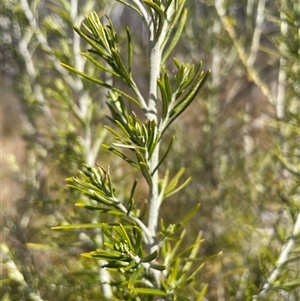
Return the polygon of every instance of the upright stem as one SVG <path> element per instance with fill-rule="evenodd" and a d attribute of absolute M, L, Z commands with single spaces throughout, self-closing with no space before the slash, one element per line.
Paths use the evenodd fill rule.
<path fill-rule="evenodd" d="M 149 203 L 149 211 L 148 224 L 148 228 L 153 238 L 155 237 L 157 228 L 159 212 L 159 208 L 160 204 L 159 199 L 159 193 L 158 186 L 159 178 L 157 170 L 153 175 L 152 178 L 152 188 L 150 189 L 149 198 L 150 202 Z M 152 156 L 150 163 L 151 170 L 155 170 L 154 169 L 157 165 L 159 161 L 159 152 L 160 144 L 158 144 Z"/>
<path fill-rule="evenodd" d="M 260 0 L 258 5 L 256 18 L 256 22 L 251 45 L 251 50 L 247 60 L 247 63 L 248 67 L 253 67 L 253 65 L 257 57 L 257 54 L 259 49 L 263 23 L 264 21 L 264 16 L 265 6 L 266 0 Z"/>
<path fill-rule="evenodd" d="M 96 140 L 94 145 L 93 143 L 93 137 L 91 127 L 91 110 L 92 102 L 91 98 L 89 94 L 84 88 L 83 82 L 78 76 L 75 80 L 78 93 L 78 100 L 80 115 L 84 125 L 83 130 L 83 134 L 81 138 L 82 147 L 84 151 L 84 159 L 87 164 L 92 166 L 95 165 L 96 158 L 100 145 Z M 98 262 L 99 269 L 98 273 L 103 293 L 107 300 L 113 297 L 112 289 L 110 284 L 111 278 L 109 271 L 107 269 L 103 269 L 102 265 L 107 263 L 106 261 L 100 260 Z M 86 61 L 80 53 L 81 49 L 81 39 L 79 35 L 73 31 L 73 52 L 75 68 L 83 73 Z M 71 7 L 70 14 L 72 19 L 72 23 L 78 26 L 81 24 L 77 21 L 80 21 L 78 9 L 78 0 L 73 0 Z M 99 246 L 103 246 L 103 240 L 101 230 L 95 232 L 95 240 Z"/>
<path fill-rule="evenodd" d="M 158 80 L 160 74 L 161 54 L 158 43 L 155 43 L 151 49 L 150 50 L 150 73 L 149 92 L 149 96 L 148 111 L 146 114 L 147 119 L 149 120 L 153 120 L 157 121 L 157 78 Z"/>
<path fill-rule="evenodd" d="M 300 213 L 298 213 L 296 221 L 294 225 L 294 227 L 292 235 L 287 242 L 283 247 L 279 257 L 276 263 L 276 267 L 274 271 L 271 274 L 267 281 L 264 285 L 262 290 L 258 295 L 254 297 L 252 301 L 256 301 L 261 297 L 265 297 L 280 274 L 282 269 L 287 262 L 290 254 L 295 246 L 296 244 L 296 237 L 299 236 L 300 232 Z"/>
<path fill-rule="evenodd" d="M 276 101 L 276 114 L 277 118 L 281 120 L 284 119 L 285 109 L 284 111 L 285 106 L 286 82 L 286 72 L 285 68 L 287 63 L 286 57 L 282 56 L 281 55 L 279 63 L 280 65 L 278 77 L 278 87 Z M 281 21 L 280 27 L 281 35 L 284 37 L 286 37 L 288 30 L 288 24 L 287 24 L 285 12 L 281 11 L 280 15 Z M 281 42 L 279 48 L 281 52 L 284 52 L 285 48 L 286 47 L 285 42 Z M 282 5 L 284 6 L 286 5 L 285 1 L 282 1 Z"/>
<path fill-rule="evenodd" d="M 150 51 L 150 74 L 149 93 L 149 97 L 148 110 L 145 117 L 149 120 L 153 120 L 158 121 L 157 112 L 157 79 L 159 78 L 162 55 L 159 42 L 154 42 L 154 38 L 155 37 L 151 36 Z M 155 237 L 157 228 L 159 207 L 159 193 L 158 186 L 159 178 L 157 170 L 152 177 L 152 186 L 149 193 L 149 207 L 148 228 L 152 236 Z M 149 163 L 150 169 L 152 172 L 157 165 L 159 161 L 159 155 L 160 143 L 158 143 L 153 153 Z M 152 35 L 152 33 L 149 34 Z"/>

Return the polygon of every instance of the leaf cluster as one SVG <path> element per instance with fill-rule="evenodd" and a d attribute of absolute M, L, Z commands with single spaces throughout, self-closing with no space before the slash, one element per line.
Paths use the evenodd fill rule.
<path fill-rule="evenodd" d="M 108 90 L 108 104 L 111 114 L 110 120 L 118 129 L 107 126 L 106 129 L 113 134 L 117 142 L 103 147 L 124 160 L 140 172 L 148 184 L 150 192 L 155 189 L 156 211 L 163 200 L 179 191 L 189 183 L 190 178 L 180 183 L 185 168 L 180 169 L 174 177 L 170 179 L 168 169 L 161 180 L 158 176 L 158 169 L 168 156 L 174 141 L 173 136 L 166 150 L 159 161 L 159 146 L 165 131 L 189 106 L 204 85 L 210 73 L 201 71 L 201 62 L 196 66 L 182 63 L 174 59 L 177 70 L 171 80 L 164 65 L 160 65 L 162 52 L 175 26 L 180 18 L 179 30 L 164 55 L 163 61 L 177 42 L 184 24 L 187 12 L 183 8 L 185 1 L 144 1 L 151 21 L 147 24 L 154 27 L 154 31 L 150 30 L 150 43 L 157 43 L 160 49 L 158 56 L 160 74 L 155 79 L 156 89 L 160 91 L 161 99 L 161 113 L 152 118 L 158 109 L 151 106 L 151 89 L 149 103 L 146 102 L 132 76 L 132 66 L 133 48 L 130 32 L 127 27 L 127 64 L 123 61 L 119 48 L 117 35 L 112 21 L 106 16 L 107 24 L 102 23 L 95 11 L 88 15 L 82 29 L 75 26 L 74 30 L 87 42 L 90 48 L 81 54 L 96 67 L 122 81 L 131 91 L 131 95 L 113 85 L 66 64 L 61 64 L 67 69 Z M 195 280 L 195 275 L 202 267 L 193 269 L 193 263 L 200 260 L 197 255 L 202 240 L 199 236 L 193 244 L 185 249 L 182 243 L 185 236 L 184 229 L 179 238 L 177 233 L 198 209 L 198 205 L 178 224 L 170 225 L 166 228 L 161 223 L 161 234 L 156 237 L 143 222 L 135 205 L 134 198 L 137 181 L 133 182 L 129 198 L 123 203 L 119 198 L 109 173 L 101 166 L 92 167 L 85 165 L 79 176 L 67 179 L 71 188 L 78 190 L 86 199 L 76 205 L 92 211 L 114 216 L 118 222 L 114 223 L 84 224 L 53 227 L 62 230 L 93 228 L 101 228 L 104 239 L 103 246 L 94 251 L 82 254 L 86 257 L 97 259 L 105 263 L 101 265 L 116 276 L 109 284 L 126 300 L 150 300 L 156 296 L 161 296 L 168 300 L 190 300 L 177 291 L 184 289 Z M 125 105 L 123 97 L 141 107 L 147 120 L 143 122 L 133 111 L 130 115 Z M 197 299 L 201 300 L 206 289 L 205 286 Z M 135 7 L 144 17 L 144 21 L 149 21 L 141 10 Z M 141 298 L 148 295 L 148 299 Z M 95 206 L 95 202 L 101 206 Z"/>
<path fill-rule="evenodd" d="M 125 65 L 118 48 L 118 38 L 111 19 L 107 18 L 109 25 L 103 25 L 95 11 L 86 16 L 87 24 L 83 23 L 85 31 L 75 26 L 74 25 L 74 30 L 92 47 L 81 54 L 90 61 L 98 68 L 120 79 L 129 87 L 134 91 L 135 98 L 112 85 L 78 70 L 66 64 L 62 63 L 64 67 L 89 80 L 95 83 L 119 94 L 125 97 L 137 105 L 142 108 L 146 106 L 142 97 L 132 77 L 131 71 L 132 59 L 132 48 L 131 37 L 128 27 L 127 29 L 128 51 L 128 57 L 127 68 Z M 102 58 L 105 63 L 101 63 L 98 58 Z"/>
<path fill-rule="evenodd" d="M 115 275 L 110 284 L 119 294 L 131 296 L 129 300 L 141 300 L 139 296 L 161 296 L 168 297 L 168 300 L 190 300 L 177 293 L 194 281 L 196 273 L 201 270 L 202 264 L 195 270 L 192 263 L 203 259 L 197 257 L 199 248 L 203 240 L 200 235 L 192 245 L 182 248 L 186 231 L 182 230 L 178 237 L 178 233 L 186 224 L 199 208 L 199 203 L 177 224 L 171 224 L 167 228 L 161 220 L 160 234 L 155 248 L 149 252 L 147 241 L 151 240 L 147 228 L 139 218 L 132 202 L 136 182 L 132 189 L 130 199 L 126 205 L 120 202 L 108 172 L 100 166 L 92 167 L 86 166 L 80 173 L 80 177 L 73 177 L 67 179 L 70 184 L 68 186 L 79 191 L 90 200 L 94 200 L 102 206 L 93 205 L 90 201 L 86 200 L 76 203 L 76 205 L 98 213 L 116 217 L 120 222 L 108 223 L 73 224 L 53 227 L 52 229 L 61 230 L 92 229 L 100 228 L 103 234 L 104 242 L 102 247 L 90 252 L 82 253 L 86 257 L 103 261 L 102 267 L 107 269 Z M 177 183 L 180 173 L 170 183 L 169 191 Z M 158 278 L 156 271 L 161 272 L 163 276 Z M 152 284 L 156 282 L 158 287 Z"/>
<path fill-rule="evenodd" d="M 132 66 L 133 48 L 131 36 L 128 27 L 126 28 L 127 34 L 127 68 L 122 58 L 119 51 L 117 35 L 111 19 L 107 18 L 109 23 L 107 26 L 103 24 L 96 13 L 93 12 L 86 17 L 87 23 L 83 25 L 86 32 L 77 27 L 74 27 L 75 31 L 92 47 L 81 54 L 92 62 L 98 68 L 122 80 L 133 92 L 135 96 L 132 96 L 122 90 L 115 87 L 76 69 L 66 64 L 61 64 L 66 68 L 95 83 L 104 87 L 117 94 L 126 98 L 134 103 L 147 112 L 148 107 L 133 78 L 131 70 Z M 172 88 L 171 80 L 163 64 L 162 67 L 161 77 L 157 81 L 161 93 L 162 109 L 161 118 L 162 122 L 159 126 L 162 133 L 166 130 L 170 124 L 180 116 L 191 103 L 202 88 L 210 75 L 210 71 L 205 72 L 201 70 L 201 61 L 197 66 L 186 64 L 181 64 L 176 58 L 174 61 L 177 71 L 174 75 L 174 87 Z M 149 6 L 157 8 L 157 4 L 150 1 L 146 1 Z M 111 106 L 111 111 L 118 113 L 115 106 Z M 97 57 L 102 58 L 106 64 L 102 64 Z M 113 98 L 119 97 L 115 95 Z M 124 112 L 122 107 L 122 113 Z"/>

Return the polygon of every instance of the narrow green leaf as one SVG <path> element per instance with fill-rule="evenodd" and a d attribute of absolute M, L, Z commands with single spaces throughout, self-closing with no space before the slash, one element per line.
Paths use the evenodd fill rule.
<path fill-rule="evenodd" d="M 148 121 L 148 125 L 149 137 L 147 143 L 147 147 L 149 155 L 148 156 L 148 160 L 150 160 L 155 149 L 156 148 L 161 136 L 160 133 L 160 132 L 157 128 L 157 126 L 155 120 L 151 120 L 153 121 Z"/>
<path fill-rule="evenodd" d="M 184 78 L 182 82 L 180 83 L 179 88 L 176 92 L 176 93 L 175 97 L 177 101 L 179 98 L 185 91 L 190 85 L 191 87 L 189 91 L 185 96 L 184 98 L 179 101 L 179 103 L 183 103 L 185 97 L 186 98 L 197 85 L 202 78 L 203 72 L 201 72 L 201 64 L 197 65 L 196 71 L 194 65 L 189 66 L 189 64 L 186 64 L 183 69 L 184 74 Z M 198 78 L 199 80 L 196 79 Z"/>
<path fill-rule="evenodd" d="M 139 162 L 140 169 L 150 188 L 151 186 L 152 188 L 153 182 L 152 184 L 152 179 L 151 174 L 150 174 L 148 165 L 144 162 Z"/>
<path fill-rule="evenodd" d="M 90 33 L 90 31 L 91 31 L 97 41 L 97 42 L 103 44 L 101 45 L 107 49 L 105 50 L 109 50 L 109 46 L 105 37 L 105 34 L 103 26 L 99 18 L 99 17 L 95 11 L 93 11 L 87 15 L 86 18 L 87 21 L 89 26 L 85 25 L 85 28 L 89 27 L 88 28 Z"/>
<path fill-rule="evenodd" d="M 72 230 L 83 229 L 87 229 L 102 228 L 103 224 L 94 224 L 88 223 L 90 224 L 78 224 L 66 225 L 51 227 L 52 230 Z"/>
<path fill-rule="evenodd" d="M 160 219 L 160 230 L 162 233 L 166 232 L 166 227 L 165 227 L 163 219 Z"/>
<path fill-rule="evenodd" d="M 134 203 L 134 195 L 137 184 L 137 180 L 136 178 L 131 189 L 129 200 L 128 210 L 127 211 L 127 215 L 129 215 L 133 207 Z"/>
<path fill-rule="evenodd" d="M 188 277 L 188 278 L 182 281 L 177 282 L 177 287 L 178 289 L 187 287 L 188 285 L 192 283 L 192 282 L 196 279 L 192 277 Z M 188 298 L 187 300 L 189 300 Z"/>
<path fill-rule="evenodd" d="M 113 199 L 109 196 L 111 195 L 103 195 L 103 193 L 94 192 L 94 196 L 96 197 L 96 200 L 104 204 L 109 206 L 114 205 L 115 205 L 120 202 L 117 202 Z"/>
<path fill-rule="evenodd" d="M 116 120 L 115 121 L 116 125 L 120 128 L 127 137 L 131 139 L 132 135 L 132 133 L 130 133 L 130 129 L 125 127 L 120 121 Z M 126 126 L 128 126 L 127 124 Z"/>
<path fill-rule="evenodd" d="M 142 258 L 141 257 L 141 262 L 148 262 L 152 261 L 157 258 L 158 254 L 158 252 L 156 249 L 155 251 L 148 255 Z"/>
<path fill-rule="evenodd" d="M 202 301 L 206 293 L 208 288 L 208 284 L 205 284 L 198 296 L 196 301 Z"/>
<path fill-rule="evenodd" d="M 176 298 L 176 300 L 181 301 L 190 301 L 190 299 L 184 296 L 180 295 L 176 295 L 177 300 Z"/>
<path fill-rule="evenodd" d="M 104 144 L 102 144 L 102 147 L 106 149 L 115 154 L 121 158 L 132 166 L 139 170 L 140 170 L 140 165 L 135 162 L 125 155 L 119 151 L 112 147 Z"/>
<path fill-rule="evenodd" d="M 128 64 L 128 72 L 130 75 L 131 76 L 132 61 L 133 51 L 131 35 L 129 29 L 129 28 L 130 27 L 126 26 L 127 39 L 128 43 L 128 52 L 127 56 Z"/>
<path fill-rule="evenodd" d="M 182 220 L 178 225 L 180 225 L 180 227 L 186 224 L 197 211 L 200 207 L 201 204 L 199 203 L 195 205 L 192 209 Z"/>
<path fill-rule="evenodd" d="M 142 174 L 146 180 L 149 186 L 152 187 L 152 179 L 151 175 L 149 171 L 149 167 L 145 161 L 144 157 L 142 155 L 139 151 L 135 151 L 136 156 L 140 167 L 140 172 L 141 170 Z"/>
<path fill-rule="evenodd" d="M 109 25 L 107 26 L 105 26 L 105 31 L 107 35 L 107 39 L 110 43 L 111 41 L 110 46 L 111 50 L 116 49 L 116 47 L 118 44 L 117 34 L 114 27 L 112 20 L 106 15 L 105 15 L 109 23 Z"/>
<path fill-rule="evenodd" d="M 134 246 L 134 254 L 139 255 L 141 253 L 141 249 L 143 241 L 143 236 L 142 232 L 140 228 L 136 226 L 133 226 L 133 230 L 135 239 Z"/>
<path fill-rule="evenodd" d="M 182 65 L 180 63 L 176 58 L 173 58 L 173 60 L 177 68 L 180 69 Z"/>
<path fill-rule="evenodd" d="M 170 36 L 178 22 L 179 19 L 182 14 L 183 6 L 184 8 L 185 1 L 180 1 L 178 6 L 175 9 L 175 11 L 171 18 L 171 20 L 168 20 L 169 22 L 166 34 L 163 41 L 162 46 L 165 47 L 170 37 Z M 183 25 L 179 24 L 179 27 L 184 26 L 185 24 L 184 22 Z M 179 30 L 180 29 L 176 28 L 176 31 Z M 175 36 L 176 34 L 176 32 L 175 31 Z M 176 45 L 175 43 L 174 47 Z M 181 22 L 182 24 L 182 21 Z"/>
<path fill-rule="evenodd" d="M 194 270 L 190 277 L 193 278 L 195 278 L 196 274 L 201 270 L 203 270 L 201 269 L 205 266 L 204 265 L 203 263 L 199 265 L 196 269 L 197 270 Z"/>
<path fill-rule="evenodd" d="M 157 13 L 159 18 L 158 23 L 158 27 L 155 36 L 156 40 L 156 42 L 159 37 L 161 33 L 164 21 L 165 15 L 164 17 L 164 12 L 157 4 L 152 1 L 147 0 L 143 0 L 144 3 L 150 7 Z"/>
<path fill-rule="evenodd" d="M 87 74 L 76 69 L 66 64 L 62 63 L 61 64 L 62 66 L 67 69 L 89 80 L 95 83 L 113 91 L 116 92 L 125 97 L 134 103 L 141 107 L 141 105 L 138 100 L 137 100 L 131 96 L 121 90 L 118 89 L 98 79 L 88 75 Z"/>
<path fill-rule="evenodd" d="M 169 102 L 166 90 L 164 84 L 161 80 L 157 80 L 157 83 L 160 89 L 162 100 L 161 99 L 162 103 L 162 119 L 164 119 L 166 118 L 168 114 Z"/>
<path fill-rule="evenodd" d="M 175 260 L 174 264 L 170 269 L 170 274 L 168 278 L 169 278 L 170 282 L 175 282 L 178 277 L 177 274 L 178 276 L 180 262 L 181 262 L 180 258 L 177 257 Z"/>
<path fill-rule="evenodd" d="M 163 296 L 163 297 L 167 296 L 166 292 L 163 291 L 158 289 L 146 288 L 132 288 L 131 290 L 131 294 L 132 292 L 137 293 L 151 295 Z"/>
<path fill-rule="evenodd" d="M 164 195 L 164 199 L 165 199 L 175 194 L 187 186 L 191 180 L 191 177 L 189 177 L 185 182 L 178 187 L 167 194 Z"/>
<path fill-rule="evenodd" d="M 300 281 L 299 279 L 295 279 L 297 280 L 294 280 L 280 284 L 282 283 L 277 284 L 279 285 L 275 284 L 274 286 L 272 286 L 273 290 L 274 288 L 277 289 L 287 290 L 291 290 L 295 288 L 299 288 L 300 286 Z"/>
<path fill-rule="evenodd" d="M 69 184 L 66 186 L 76 190 L 80 192 L 84 195 L 91 199 L 92 199 L 98 202 L 99 200 L 99 198 L 93 194 L 95 193 L 90 191 L 85 188 L 80 187 L 73 185 L 69 185 Z"/>
<path fill-rule="evenodd" d="M 119 74 L 113 70 L 108 68 L 108 67 L 102 64 L 97 60 L 87 53 L 85 52 L 81 52 L 81 55 L 85 57 L 90 61 L 97 67 L 117 77 L 118 78 L 122 77 L 119 75 L 121 74 Z"/>
<path fill-rule="evenodd" d="M 147 121 L 146 123 L 142 124 L 142 132 L 141 136 L 142 136 L 144 141 L 147 142 L 147 146 L 148 146 L 148 142 L 150 138 L 149 137 L 149 129 L 151 130 L 150 126 L 149 128 L 149 123 L 151 122 Z"/>
<path fill-rule="evenodd" d="M 165 194 L 165 190 L 168 184 L 169 176 L 169 170 L 167 169 L 165 173 L 164 177 L 159 184 L 160 184 L 160 191 L 159 198 L 162 202 L 163 198 L 164 194 Z"/>
<path fill-rule="evenodd" d="M 184 173 L 186 168 L 182 167 L 173 178 L 169 183 L 166 189 L 166 192 L 164 193 L 168 194 L 174 190 L 176 188 L 179 181 L 181 177 Z M 170 146 L 172 142 L 173 143 L 171 140 L 170 144 Z"/>
<path fill-rule="evenodd" d="M 111 233 L 111 228 L 110 230 L 106 224 L 103 224 L 102 229 L 103 232 L 106 237 L 110 240 L 117 244 L 121 243 L 120 242 L 120 239 L 116 237 Z"/>
<path fill-rule="evenodd" d="M 150 267 L 153 269 L 160 271 L 162 271 L 166 270 L 166 266 L 157 264 L 154 264 L 150 263 Z"/>
<path fill-rule="evenodd" d="M 90 258 L 94 258 L 111 261 L 115 261 L 117 260 L 122 261 L 127 260 L 127 256 L 126 258 L 122 253 L 116 251 L 112 251 L 112 250 L 108 252 L 107 251 L 99 250 L 100 251 L 95 251 L 81 254 L 82 256 Z M 127 266 L 128 263 L 125 263 L 124 266 Z"/>
<path fill-rule="evenodd" d="M 172 99 L 172 95 L 173 95 L 170 81 L 169 77 L 166 71 L 164 74 L 164 80 L 167 96 L 168 102 L 170 103 Z"/>
<path fill-rule="evenodd" d="M 83 179 L 83 180 L 76 177 L 73 177 L 73 181 L 71 181 L 76 183 L 74 185 L 70 184 L 66 185 L 69 187 L 74 188 L 81 191 L 82 193 L 86 193 L 88 195 L 92 197 L 95 190 L 96 191 L 102 194 L 102 190 L 101 187 L 99 187 L 91 183 L 90 184 L 90 179 L 87 178 Z M 91 190 L 93 191 L 89 191 L 84 188 L 86 188 Z"/>
<path fill-rule="evenodd" d="M 128 258 L 122 254 L 122 252 L 110 250 L 105 250 L 97 249 L 96 251 L 90 252 L 95 256 L 109 259 L 113 259 L 113 260 L 117 259 L 121 260 L 122 259 L 126 260 Z"/>
<path fill-rule="evenodd" d="M 172 260 L 172 261 L 178 257 L 177 255 L 176 257 L 176 252 L 177 252 L 185 236 L 186 232 L 186 230 L 184 229 L 181 234 L 175 245 L 175 246 L 172 247 L 172 250 L 169 256 L 170 256 L 170 260 Z"/>
<path fill-rule="evenodd" d="M 198 81 L 197 85 L 193 86 L 181 102 L 177 105 L 175 107 L 170 114 L 170 118 L 171 117 L 169 122 L 163 130 L 163 133 L 177 118 L 177 117 L 183 113 L 195 98 L 198 93 L 203 87 L 207 80 L 211 72 L 209 70 L 204 76 L 202 79 L 202 74 L 200 74 L 197 81 Z"/>
<path fill-rule="evenodd" d="M 156 172 L 160 165 L 161 165 L 168 155 L 171 149 L 175 139 L 175 136 L 172 136 L 171 140 L 166 151 L 157 165 L 152 172 L 152 175 Z"/>
<path fill-rule="evenodd" d="M 120 134 L 110 127 L 109 126 L 105 126 L 106 129 L 110 132 L 117 138 L 121 138 Z M 112 121 L 115 122 L 115 120 Z"/>
<path fill-rule="evenodd" d="M 143 15 L 141 11 L 139 9 L 125 1 L 121 0 L 115 0 L 120 3 L 121 3 L 126 6 L 130 8 L 135 11 L 143 17 Z"/>
<path fill-rule="evenodd" d="M 175 34 L 171 41 L 170 45 L 168 47 L 165 51 L 162 58 L 162 63 L 164 63 L 166 59 L 167 59 L 174 48 L 177 44 L 180 38 L 183 31 L 184 27 L 186 23 L 187 15 L 187 9 L 184 9 L 179 25 L 175 32 Z M 172 27 L 168 30 L 171 32 L 172 31 Z M 166 42 L 168 39 L 169 38 L 166 38 Z M 174 23 L 178 21 L 176 19 L 176 21 Z M 166 43 L 167 42 L 163 43 L 166 44 Z"/>
<path fill-rule="evenodd" d="M 125 229 L 121 223 L 119 223 L 119 226 L 117 226 L 113 227 L 115 231 L 119 234 L 122 240 L 122 242 L 126 242 L 126 244 L 127 244 L 129 248 L 132 253 L 134 252 L 134 248 L 132 244 L 131 240 L 128 235 Z"/>
<path fill-rule="evenodd" d="M 104 242 L 103 245 L 110 249 L 115 250 L 117 250 L 115 248 L 115 244 L 113 244 L 109 242 Z"/>
<path fill-rule="evenodd" d="M 193 99 L 193 95 L 197 95 L 196 94 L 200 85 L 203 80 L 204 74 L 204 72 L 199 70 L 201 69 L 199 67 L 201 64 L 201 63 L 198 65 L 199 72 L 195 71 L 195 74 L 191 77 L 193 77 L 193 82 L 188 93 L 181 99 L 173 109 L 170 115 L 171 116 L 178 111 L 182 107 L 187 103 L 191 103 L 190 99 Z"/>
<path fill-rule="evenodd" d="M 122 271 L 128 271 L 136 266 L 137 264 L 135 260 L 132 260 L 126 267 L 122 268 Z"/>
<path fill-rule="evenodd" d="M 191 250 L 191 252 L 189 256 L 189 259 L 191 259 L 195 258 L 199 250 L 200 246 L 203 241 L 203 239 L 201 239 L 201 233 L 199 233 L 199 234 L 194 244 L 193 244 L 185 250 L 178 255 L 180 259 L 182 256 L 182 255 L 190 250 Z M 190 261 L 188 260 L 185 264 L 181 272 L 180 280 L 184 281 L 186 279 L 187 273 L 189 273 L 193 265 L 194 264 L 192 260 Z"/>
<path fill-rule="evenodd" d="M 118 73 L 119 72 L 121 76 L 120 78 L 131 87 L 132 83 L 130 75 L 129 75 L 127 70 L 125 66 L 119 53 L 116 49 L 111 49 L 113 57 L 114 60 L 117 65 L 118 69 Z"/>
<path fill-rule="evenodd" d="M 176 75 L 175 76 L 176 81 L 175 84 L 175 99 L 178 100 L 178 99 L 188 86 L 192 83 L 196 76 L 196 73 L 194 73 L 195 68 L 194 65 L 189 66 L 189 64 L 182 64 L 179 69 Z"/>
<path fill-rule="evenodd" d="M 105 48 L 98 43 L 93 39 L 87 35 L 82 32 L 77 26 L 73 26 L 73 28 L 87 43 L 91 45 L 98 54 L 99 55 L 105 59 L 105 60 L 109 59 L 110 55 Z M 93 33 L 94 35 L 96 34 L 94 33 Z"/>
<path fill-rule="evenodd" d="M 91 206 L 86 204 L 82 202 L 79 202 L 75 204 L 75 206 L 85 208 L 89 210 L 101 213 L 110 214 L 119 216 L 123 216 L 127 215 L 123 212 L 115 209 L 104 208 Z"/>
<path fill-rule="evenodd" d="M 143 266 L 139 266 L 137 270 L 129 277 L 128 286 L 129 289 L 131 289 L 134 285 L 137 280 L 143 272 L 144 271 L 144 267 Z"/>

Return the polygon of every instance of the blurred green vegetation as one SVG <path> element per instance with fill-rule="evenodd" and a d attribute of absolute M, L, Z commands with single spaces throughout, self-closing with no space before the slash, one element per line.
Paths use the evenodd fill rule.
<path fill-rule="evenodd" d="M 300 134 L 300 38 L 299 34 L 300 6 L 296 0 L 200 1 L 188 0 L 189 14 L 183 36 L 171 55 L 186 63 L 195 63 L 201 59 L 205 66 L 212 69 L 212 75 L 207 87 L 187 111 L 174 124 L 170 134 L 176 137 L 166 168 L 177 170 L 184 165 L 187 175 L 193 177 L 189 186 L 163 204 L 161 214 L 166 224 L 178 221 L 200 201 L 201 207 L 190 224 L 185 243 L 191 243 L 201 229 L 204 239 L 200 251 L 205 264 L 197 279 L 199 286 L 208 282 L 207 300 L 255 300 L 296 301 L 300 299 L 299 230 L 300 198 L 299 182 L 300 174 L 299 156 Z M 49 228 L 61 224 L 95 222 L 106 218 L 89 211 L 78 210 L 74 205 L 80 198 L 79 194 L 65 187 L 64 179 L 76 173 L 84 162 L 92 165 L 96 162 L 113 170 L 118 182 L 119 194 L 125 198 L 135 173 L 100 147 L 102 142 L 109 143 L 112 139 L 102 127 L 107 124 L 106 91 L 65 71 L 59 64 L 60 60 L 92 74 L 95 70 L 78 53 L 87 47 L 72 29 L 73 24 L 80 25 L 86 13 L 96 10 L 101 17 L 105 13 L 115 22 L 119 35 L 119 44 L 126 49 L 124 24 L 129 24 L 138 59 L 133 62 L 133 73 L 142 91 L 146 93 L 148 61 L 144 53 L 146 32 L 133 12 L 119 4 L 109 1 L 51 1 L 3 0 L 1 14 L 1 50 L 3 142 L 3 159 L 2 185 L 6 185 L 2 198 L 1 226 L 2 248 L 0 300 L 101 300 L 103 293 L 100 289 L 98 264 L 79 255 L 98 247 L 97 232 L 92 230 L 57 233 Z M 147 196 L 146 187 L 139 186 L 137 202 L 142 208 Z M 102 74 L 93 74 L 104 80 L 113 81 Z M 58 17 L 57 10 L 63 10 L 65 18 Z M 174 68 L 170 59 L 167 63 L 170 71 Z"/>

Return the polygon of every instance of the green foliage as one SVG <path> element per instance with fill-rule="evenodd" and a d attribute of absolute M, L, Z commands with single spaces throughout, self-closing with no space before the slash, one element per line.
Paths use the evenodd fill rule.
<path fill-rule="evenodd" d="M 160 161 L 158 156 L 160 144 L 167 129 L 189 106 L 203 87 L 209 75 L 201 70 L 201 62 L 196 68 L 173 59 L 178 70 L 172 81 L 161 61 L 161 55 L 156 53 L 154 59 L 150 63 L 150 77 L 153 69 L 162 69 L 160 78 L 153 78 L 161 91 L 161 116 L 157 115 L 150 111 L 150 101 L 145 101 L 132 76 L 133 45 L 129 29 L 127 27 L 127 68 L 119 51 L 117 35 L 111 20 L 107 18 L 109 24 L 103 25 L 95 11 L 88 15 L 82 29 L 74 26 L 75 30 L 91 47 L 84 55 L 94 66 L 122 80 L 125 85 L 130 88 L 134 96 L 128 94 L 114 85 L 110 85 L 95 77 L 66 64 L 61 64 L 67 69 L 109 90 L 107 104 L 111 113 L 110 120 L 120 131 L 107 126 L 108 131 L 114 135 L 117 143 L 102 146 L 139 171 L 149 187 L 149 200 L 150 206 L 155 203 L 156 216 L 163 200 L 179 191 L 187 185 L 190 179 L 179 185 L 179 181 L 184 171 L 183 167 L 170 181 L 168 169 L 161 181 L 157 175 L 159 168 L 166 158 L 171 149 L 174 138 Z M 193 282 L 198 271 L 201 267 L 194 269 L 192 262 L 197 261 L 198 250 L 202 241 L 199 236 L 194 243 L 181 253 L 176 252 L 183 240 L 185 230 L 181 235 L 174 248 L 172 242 L 176 231 L 181 228 L 196 210 L 194 210 L 177 225 L 171 225 L 166 228 L 162 225 L 162 234 L 161 238 L 144 224 L 134 201 L 134 194 L 137 182 L 133 182 L 129 200 L 125 203 L 118 198 L 117 189 L 112 183 L 110 173 L 101 166 L 93 167 L 85 165 L 85 169 L 80 172 L 81 178 L 73 177 L 68 179 L 69 187 L 79 190 L 87 200 L 76 205 L 93 211 L 114 217 L 114 223 L 102 223 L 101 228 L 103 235 L 103 246 L 95 251 L 84 253 L 83 256 L 103 261 L 102 267 L 110 272 L 112 279 L 108 284 L 113 288 L 113 292 L 117 298 L 132 300 L 151 300 L 155 296 L 161 296 L 168 300 L 190 300 L 179 293 L 182 288 L 187 289 Z M 146 15 L 140 10 L 145 22 L 150 19 L 154 37 L 151 47 L 163 49 L 176 23 L 180 18 L 185 1 L 174 1 L 158 2 L 144 1 L 148 11 Z M 142 122 L 134 112 L 129 113 L 122 98 L 123 96 L 143 110 L 146 121 Z M 99 224 L 72 224 L 52 228 L 63 230 L 99 227 Z M 149 222 L 157 229 L 156 218 L 149 214 Z M 184 11 L 181 24 L 186 18 L 186 11 Z M 101 207 L 94 206 L 92 201 L 99 203 Z M 168 53 L 175 45 L 170 44 Z M 150 92 L 150 98 L 157 97 Z M 103 65 L 98 58 L 104 60 Z M 186 258 L 186 252 L 190 252 Z"/>
<path fill-rule="evenodd" d="M 80 172 L 81 178 L 73 177 L 68 179 L 69 186 L 80 191 L 88 199 L 84 202 L 77 203 L 76 205 L 101 214 L 116 216 L 113 223 L 73 224 L 53 227 L 52 229 L 61 230 L 92 229 L 101 227 L 104 236 L 102 248 L 81 254 L 85 257 L 105 261 L 101 267 L 109 270 L 113 278 L 111 283 L 117 298 L 130 298 L 130 300 L 139 300 L 139 298 L 153 295 L 166 297 L 170 300 L 190 300 L 177 293 L 182 289 L 186 288 L 195 280 L 195 276 L 202 266 L 194 269 L 194 263 L 203 259 L 197 258 L 198 250 L 203 240 L 200 234 L 192 245 L 182 250 L 182 244 L 187 230 L 182 231 L 178 237 L 177 233 L 190 219 L 196 212 L 200 205 L 197 205 L 179 224 L 171 224 L 166 228 L 162 221 L 160 233 L 157 238 L 154 250 L 149 253 L 149 244 L 153 245 L 153 239 L 147 228 L 139 218 L 133 199 L 133 191 L 127 206 L 123 204 L 118 200 L 116 191 L 111 182 L 109 174 L 100 166 L 96 168 L 85 166 L 85 170 Z M 95 200 L 101 207 L 90 205 L 88 200 Z M 157 278 L 157 271 L 163 274 Z"/>
<path fill-rule="evenodd" d="M 3 209 L 1 234 L 5 243 L 1 247 L 2 281 L 2 300 L 206 300 L 297 301 L 299 297 L 299 130 L 299 4 L 294 0 L 214 1 L 155 1 L 123 0 L 117 1 L 67 0 L 4 0 L 1 12 L 1 67 L 4 91 L 10 86 L 15 92 L 19 107 L 5 93 L 2 100 L 4 116 Z M 200 58 L 213 70 L 211 75 L 202 72 Z M 17 130 L 11 136 L 5 120 L 9 120 Z M 21 134 L 25 143 L 10 142 Z M 21 155 L 11 159 L 10 149 Z M 66 176 L 69 187 L 65 190 L 63 180 Z M 175 48 L 177 59 L 169 56 Z M 80 170 L 78 176 L 73 175 L 76 169 Z"/>

